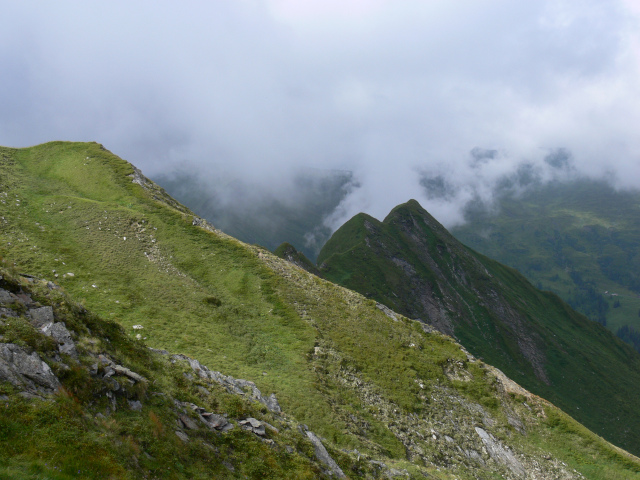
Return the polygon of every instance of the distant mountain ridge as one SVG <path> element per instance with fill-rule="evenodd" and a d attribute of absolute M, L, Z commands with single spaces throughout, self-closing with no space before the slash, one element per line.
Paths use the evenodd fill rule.
<path fill-rule="evenodd" d="M 359 292 L 411 318 L 416 318 L 456 337 L 469 351 L 496 366 L 534 392 L 551 400 L 574 415 L 595 431 L 630 448 L 640 439 L 632 423 L 640 422 L 635 402 L 637 383 L 640 379 L 640 356 L 599 325 L 578 314 L 553 294 L 538 291 L 522 276 L 514 270 L 479 254 L 461 244 L 414 200 L 397 207 L 381 222 L 365 214 L 358 214 L 337 230 L 319 254 L 318 261 L 320 270 L 326 278 Z"/>
<path fill-rule="evenodd" d="M 539 288 L 555 292 L 580 312 L 605 325 L 615 333 L 623 327 L 640 333 L 640 192 L 631 190 L 616 191 L 608 182 L 580 179 L 533 186 L 520 195 L 501 195 L 495 208 L 490 211 L 480 208 L 467 211 L 465 224 L 452 229 L 451 233 L 462 242 L 480 252 L 517 269 Z M 636 348 L 640 350 L 640 334 L 637 334 Z"/>

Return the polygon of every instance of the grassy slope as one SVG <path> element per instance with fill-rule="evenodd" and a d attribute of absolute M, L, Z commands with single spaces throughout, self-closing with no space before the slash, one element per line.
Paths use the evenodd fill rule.
<path fill-rule="evenodd" d="M 319 255 L 319 262 L 324 263 L 323 274 L 329 279 L 367 295 L 408 316 L 429 320 L 417 299 L 421 293 L 413 283 L 408 282 L 405 270 L 392 261 L 394 257 L 410 264 L 419 278 L 432 288 L 435 299 L 462 298 L 449 314 L 454 320 L 454 334 L 471 352 L 499 368 L 530 390 L 556 403 L 598 433 L 632 451 L 640 451 L 640 417 L 635 400 L 640 394 L 640 356 L 600 326 L 572 310 L 553 294 L 538 291 L 523 277 L 514 270 L 467 249 L 453 238 L 414 201 L 395 208 L 384 221 L 380 222 L 363 214 L 359 214 L 338 230 Z M 520 338 L 530 338 L 542 357 L 549 384 L 536 377 L 532 364 L 522 352 Z M 524 320 L 513 329 L 488 307 L 498 296 Z M 417 242 L 401 230 L 402 224 L 412 225 L 411 232 L 421 239 Z M 431 225 L 413 220 L 430 217 Z M 434 258 L 435 264 L 427 264 Z"/>
<path fill-rule="evenodd" d="M 249 247 L 229 237 L 192 226 L 192 216 L 185 208 L 168 208 L 159 189 L 149 192 L 131 182 L 132 166 L 97 145 L 56 142 L 26 149 L 1 149 L 0 256 L 11 259 L 16 270 L 53 280 L 54 274 L 67 293 L 104 318 L 118 321 L 131 336 L 133 324 L 142 324 L 148 345 L 187 354 L 225 373 L 254 380 L 265 395 L 275 391 L 284 410 L 339 447 L 357 448 L 402 463 L 407 452 L 376 406 L 368 406 L 357 389 L 344 386 L 346 370 L 376 391 L 398 418 L 429 418 L 434 414 L 417 384 L 419 378 L 434 395 L 445 387 L 467 402 L 478 402 L 499 421 L 494 433 L 505 441 L 512 435 L 504 409 L 521 412 L 531 434 L 513 441 L 527 454 L 534 455 L 547 451 L 594 478 L 637 478 L 638 461 L 621 453 L 549 406 L 546 417 L 528 417 L 521 398 L 502 396 L 492 377 L 476 363 L 467 364 L 465 355 L 452 340 L 437 334 L 425 334 L 417 323 L 405 319 L 394 323 L 371 302 L 300 270 L 255 247 Z M 444 374 L 444 367 L 451 362 L 465 362 L 470 373 L 470 381 L 456 381 Z M 355 415 L 369 425 L 366 434 L 359 433 L 350 420 Z M 316 347 L 333 354 L 318 357 Z M 34 428 L 38 425 L 26 422 L 22 428 Z M 32 435 L 47 433 L 35 428 Z"/>
<path fill-rule="evenodd" d="M 27 292 L 42 305 L 52 305 L 58 320 L 62 320 L 75 336 L 80 362 L 70 362 L 71 368 L 63 371 L 56 362 L 48 361 L 62 382 L 63 388 L 48 401 L 37 401 L 22 397 L 11 385 L 0 383 L 0 394 L 3 398 L 0 415 L 0 478 L 13 480 L 90 478 L 103 479 L 165 478 L 169 479 L 252 478 L 317 478 L 321 470 L 302 434 L 258 404 L 228 393 L 221 385 L 185 378 L 191 369 L 183 363 L 170 362 L 166 357 L 153 353 L 141 342 L 130 339 L 121 326 L 100 318 L 57 290 L 50 290 L 44 282 L 25 281 L 9 269 L 0 268 L 0 288 Z M 188 430 L 190 440 L 187 444 L 174 435 L 178 413 L 173 400 L 195 403 L 210 411 L 229 416 L 230 420 L 250 416 L 277 425 L 280 431 L 268 433 L 280 448 L 271 448 L 253 435 L 238 428 L 225 435 L 218 434 L 205 427 L 199 430 Z M 117 410 L 103 414 L 113 407 L 105 395 L 105 387 L 98 376 L 87 373 L 91 364 L 96 363 L 98 354 L 104 354 L 144 377 L 148 381 L 131 386 L 126 395 L 117 395 Z M 46 358 L 51 358 L 55 343 L 37 331 L 23 317 L 0 322 L 2 340 L 35 350 Z M 127 407 L 127 399 L 140 401 L 143 406 L 139 412 Z M 283 444 L 296 445 L 296 451 L 286 451 Z M 202 385 L 210 392 L 203 393 Z"/>
<path fill-rule="evenodd" d="M 640 305 L 638 273 L 640 266 L 640 194 L 630 191 L 616 191 L 606 183 L 582 180 L 571 183 L 551 184 L 525 194 L 520 198 L 509 197 L 500 202 L 497 214 L 470 215 L 468 224 L 452 229 L 452 233 L 467 245 L 520 271 L 541 288 L 555 292 L 577 309 L 595 320 L 602 316 L 606 319 L 607 327 L 614 332 L 623 325 L 630 325 L 640 331 Z M 607 303 L 603 312 L 599 313 L 594 307 L 596 303 L 595 295 L 580 291 L 576 274 L 585 285 L 593 287 L 594 293 Z M 618 297 L 604 296 L 605 291 L 618 293 Z M 620 306 L 614 309 L 614 300 L 619 300 Z"/>

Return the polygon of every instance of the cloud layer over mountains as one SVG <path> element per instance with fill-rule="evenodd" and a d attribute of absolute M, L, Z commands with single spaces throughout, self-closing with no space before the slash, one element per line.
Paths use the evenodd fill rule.
<path fill-rule="evenodd" d="M 496 186 L 527 172 L 542 179 L 577 173 L 611 178 L 620 187 L 640 187 L 640 8 L 631 0 L 587 0 L 580 2 L 549 0 L 424 1 L 358 0 L 246 0 L 202 2 L 15 2 L 4 6 L 0 26 L 0 144 L 20 147 L 56 139 L 98 141 L 152 175 L 167 172 L 186 160 L 214 180 L 222 170 L 225 178 L 238 176 L 256 189 L 286 197 L 290 174 L 302 166 L 353 170 L 358 185 L 328 221 L 336 225 L 361 210 L 381 218 L 396 204 L 415 197 L 445 225 L 461 221 L 461 205 L 474 197 L 490 201 Z M 552 165 L 557 152 L 567 152 L 567 165 Z"/>

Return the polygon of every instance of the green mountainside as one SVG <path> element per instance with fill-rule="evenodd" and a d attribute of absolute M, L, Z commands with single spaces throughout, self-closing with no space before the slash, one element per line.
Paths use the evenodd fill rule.
<path fill-rule="evenodd" d="M 292 179 L 283 179 L 277 194 L 240 180 L 217 175 L 209 179 L 184 167 L 171 174 L 156 175 L 153 179 L 173 197 L 226 233 L 247 243 L 261 245 L 272 251 L 284 242 L 292 242 L 308 258 L 315 260 L 320 249 L 331 234 L 331 229 L 323 224 L 324 218 L 333 212 L 352 187 L 353 177 L 350 171 L 302 169 L 292 175 Z"/>
<path fill-rule="evenodd" d="M 539 288 L 555 292 L 572 306 L 592 319 L 604 324 L 614 333 L 626 325 L 627 339 L 640 350 L 640 191 L 616 191 L 607 183 L 588 180 L 577 180 L 572 182 L 557 182 L 530 189 L 520 196 L 502 196 L 494 213 L 478 209 L 467 213 L 467 224 L 452 229 L 451 233 L 468 246 L 488 256 L 517 269 Z"/>
<path fill-rule="evenodd" d="M 549 403 L 518 386 L 499 371 L 463 350 L 453 339 L 358 294 L 321 279 L 259 247 L 247 245 L 219 231 L 168 196 L 131 165 L 94 143 L 55 142 L 24 149 L 0 148 L 0 477 L 9 479 L 132 478 L 410 478 L 463 479 L 640 478 L 640 460 L 610 444 Z M 625 371 L 629 384 L 637 384 L 633 354 Z M 622 439 L 636 452 L 635 437 L 622 429 Z M 626 414 L 612 393 L 610 411 Z M 582 337 L 584 350 L 593 350 L 595 344 Z M 629 415 L 626 426 L 634 430 L 635 417 Z M 600 366 L 594 362 L 594 375 L 600 378 Z M 630 350 L 620 343 L 620 356 Z"/>
<path fill-rule="evenodd" d="M 550 400 L 599 434 L 631 451 L 640 451 L 640 413 L 635 400 L 640 393 L 640 356 L 600 325 L 575 312 L 554 294 L 537 290 L 519 273 L 469 249 L 455 239 L 413 199 L 395 208 L 382 222 L 364 214 L 357 215 L 340 228 L 325 245 L 318 258 L 321 272 L 327 278 L 376 300 L 410 318 L 416 318 L 454 336 L 473 354 L 500 369 L 531 391 Z"/>

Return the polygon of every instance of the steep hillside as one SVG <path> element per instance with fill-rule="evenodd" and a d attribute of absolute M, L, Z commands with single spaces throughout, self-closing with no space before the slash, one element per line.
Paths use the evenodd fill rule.
<path fill-rule="evenodd" d="M 453 229 L 451 233 L 468 246 L 488 256 L 517 269 L 539 288 L 555 292 L 576 309 L 592 319 L 604 324 L 614 333 L 626 325 L 637 331 L 636 348 L 640 348 L 640 191 L 616 191 L 608 183 L 585 180 L 577 180 L 572 182 L 553 183 L 530 189 L 520 196 L 507 195 L 502 198 L 494 212 L 478 210 L 468 212 L 466 224 Z"/>
<path fill-rule="evenodd" d="M 328 279 L 364 294 L 411 318 L 418 319 L 456 337 L 471 353 L 496 366 L 528 389 L 552 401 L 604 437 L 632 451 L 640 451 L 640 413 L 634 400 L 640 392 L 640 356 L 596 323 L 575 312 L 553 294 L 538 291 L 520 274 L 465 247 L 456 240 L 414 200 L 395 208 L 382 223 L 364 214 L 355 216 L 335 233 L 319 255 L 320 270 Z"/>
<path fill-rule="evenodd" d="M 126 162 L 95 144 L 55 142 L 27 149 L 0 149 L 0 253 L 3 265 L 0 296 L 0 389 L 0 476 L 11 478 L 144 478 L 320 478 L 324 476 L 359 478 L 461 478 L 640 478 L 640 461 L 606 442 L 545 401 L 525 391 L 490 366 L 468 354 L 450 338 L 359 295 L 321 279 L 261 249 L 226 236 L 175 202 Z M 163 351 L 148 351 L 145 344 Z"/>
<path fill-rule="evenodd" d="M 0 267 L 0 398 L 3 404 L 0 414 L 0 477 L 4 479 L 137 478 L 312 478 L 322 476 L 327 467 L 314 452 L 313 435 L 283 415 L 275 397 L 264 397 L 254 384 L 209 370 L 191 358 L 147 348 L 142 341 L 130 337 L 121 326 L 100 318 L 62 293 L 58 285 L 30 277 L 17 276 Z"/>

